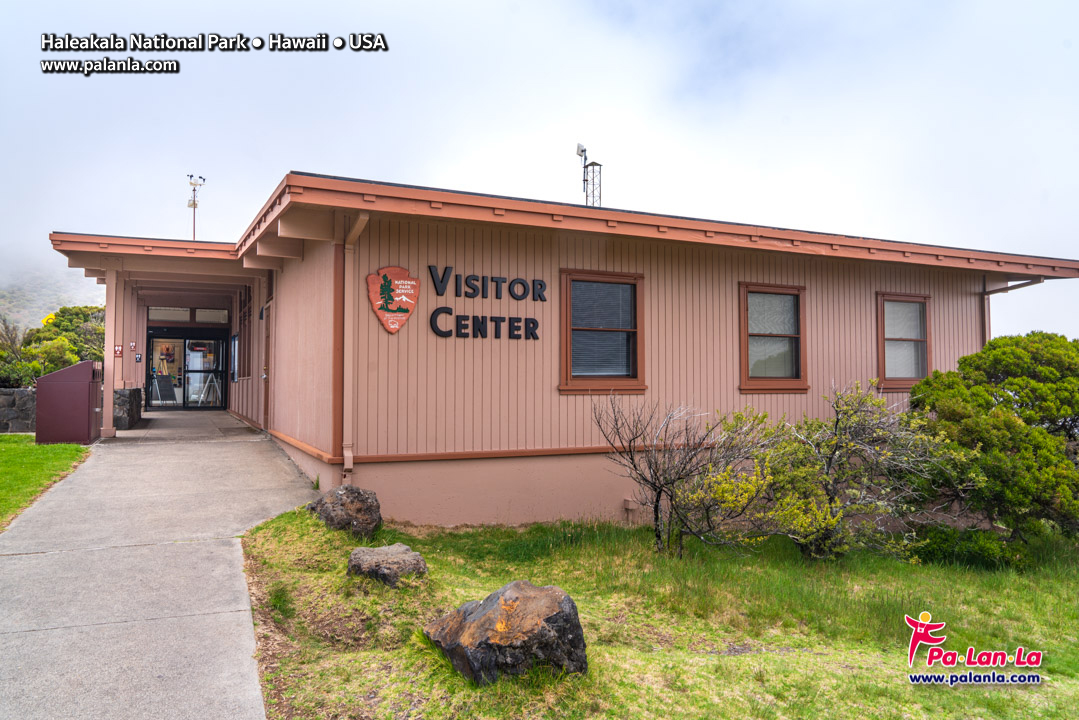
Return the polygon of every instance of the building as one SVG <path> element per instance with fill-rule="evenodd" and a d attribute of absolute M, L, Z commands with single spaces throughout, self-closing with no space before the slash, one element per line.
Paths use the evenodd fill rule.
<path fill-rule="evenodd" d="M 593 396 L 612 393 L 727 412 L 751 405 L 776 417 L 825 413 L 823 397 L 832 386 L 876 377 L 889 400 L 902 401 L 913 382 L 933 369 L 955 369 L 959 357 L 979 350 L 990 335 L 990 295 L 1050 279 L 1079 277 L 1079 261 L 911 244 L 294 173 L 286 175 L 235 245 L 53 232 L 50 242 L 73 265 L 107 286 L 105 387 L 142 387 L 150 407 L 222 408 L 269 433 L 323 489 L 347 482 L 376 490 L 388 517 L 422 523 L 523 522 L 577 516 L 625 518 L 633 487 L 613 471 L 590 415 Z M 106 391 L 102 436 L 113 435 L 111 394 Z"/>

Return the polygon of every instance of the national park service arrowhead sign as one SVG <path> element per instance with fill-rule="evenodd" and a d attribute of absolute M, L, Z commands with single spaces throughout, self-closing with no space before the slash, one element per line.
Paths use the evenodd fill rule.
<path fill-rule="evenodd" d="M 379 269 L 376 273 L 367 276 L 367 282 L 372 309 L 387 331 L 394 335 L 402 327 L 415 311 L 420 289 L 420 279 L 409 276 L 409 271 L 403 267 L 392 266 Z"/>

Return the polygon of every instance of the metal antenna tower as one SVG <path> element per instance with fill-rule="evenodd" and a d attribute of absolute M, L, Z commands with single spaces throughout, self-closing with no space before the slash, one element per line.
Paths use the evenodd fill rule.
<path fill-rule="evenodd" d="M 586 148 L 578 142 L 577 147 L 577 155 L 582 158 L 583 180 L 583 186 L 586 206 L 601 207 L 601 173 L 602 165 L 597 162 L 588 162 Z"/>
<path fill-rule="evenodd" d="M 203 176 L 198 176 L 197 181 L 194 175 L 188 174 L 189 183 L 192 188 L 192 195 L 188 202 L 187 206 L 192 209 L 193 213 L 192 222 L 192 236 L 193 242 L 196 238 L 196 213 L 198 205 L 197 193 L 199 189 L 205 184 L 206 180 Z"/>

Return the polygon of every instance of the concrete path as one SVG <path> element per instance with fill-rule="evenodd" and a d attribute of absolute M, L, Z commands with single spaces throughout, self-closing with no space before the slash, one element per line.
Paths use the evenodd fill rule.
<path fill-rule="evenodd" d="M 148 414 L 146 426 L 97 445 L 87 461 L 14 521 L 0 537 L 0 719 L 47 718 L 262 719 L 265 715 L 254 656 L 255 640 L 238 535 L 262 521 L 317 497 L 310 484 L 273 442 L 222 412 L 157 412 Z"/>

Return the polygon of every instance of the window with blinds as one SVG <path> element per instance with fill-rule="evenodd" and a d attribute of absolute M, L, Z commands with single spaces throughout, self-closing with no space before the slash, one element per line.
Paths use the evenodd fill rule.
<path fill-rule="evenodd" d="M 573 281 L 572 286 L 572 376 L 631 377 L 635 375 L 636 356 L 635 285 L 606 282 Z"/>
<path fill-rule="evenodd" d="M 622 390 L 631 392 L 644 390 L 642 364 L 640 276 L 635 274 L 603 273 L 591 271 L 564 271 L 562 279 L 562 323 L 563 363 L 561 390 L 566 391 Z"/>

